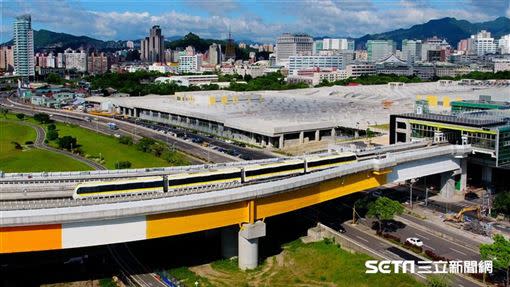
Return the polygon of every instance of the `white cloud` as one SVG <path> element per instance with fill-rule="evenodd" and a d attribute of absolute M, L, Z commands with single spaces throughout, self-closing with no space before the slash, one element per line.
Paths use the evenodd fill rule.
<path fill-rule="evenodd" d="M 339 0 L 303 0 L 291 2 L 273 2 L 267 7 L 285 16 L 285 20 L 273 19 L 265 22 L 262 18 L 244 11 L 249 2 L 241 5 L 234 0 L 208 1 L 197 0 L 188 5 L 208 12 L 209 16 L 199 16 L 173 10 L 163 11 L 157 15 L 146 12 L 111 11 L 107 12 L 89 11 L 80 6 L 79 2 L 69 2 L 64 0 L 54 1 L 51 5 L 45 0 L 36 0 L 29 5 L 25 2 L 5 2 L 2 13 L 2 18 L 11 18 L 22 13 L 30 13 L 35 27 L 42 27 L 50 30 L 94 37 L 102 39 L 138 39 L 147 35 L 149 28 L 153 25 L 160 25 L 165 36 L 183 35 L 191 31 L 207 38 L 225 38 L 230 27 L 235 39 L 252 39 L 264 42 L 273 41 L 281 32 L 306 32 L 316 36 L 348 36 L 357 37 L 369 33 L 378 33 L 400 28 L 405 28 L 437 18 L 446 17 L 454 17 L 474 22 L 494 19 L 495 15 L 486 12 L 494 10 L 493 5 L 500 5 L 499 0 L 494 0 L 491 7 L 486 11 L 473 4 L 451 6 L 449 9 L 438 9 L 421 0 L 382 1 L 374 5 L 372 1 Z M 2 36 L 13 35 L 6 29 L 5 22 L 0 31 Z M 227 14 L 235 11 L 237 16 L 230 18 Z M 510 8 L 506 8 L 506 13 L 510 18 Z"/>

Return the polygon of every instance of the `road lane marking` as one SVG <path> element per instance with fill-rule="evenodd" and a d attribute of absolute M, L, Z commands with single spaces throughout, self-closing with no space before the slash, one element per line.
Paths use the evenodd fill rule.
<path fill-rule="evenodd" d="M 357 238 L 366 242 L 370 242 L 368 240 L 361 237 L 357 235 L 356 236 Z"/>
<path fill-rule="evenodd" d="M 467 254 L 465 253 L 450 247 L 449 249 L 451 249 L 453 251 L 464 255 L 467 256 Z"/>
<path fill-rule="evenodd" d="M 426 245 L 424 243 L 424 246 L 432 250 L 435 250 L 435 248 L 431 247 L 432 246 Z"/>
<path fill-rule="evenodd" d="M 429 240 L 431 239 L 421 234 L 417 233 L 415 233 L 415 235 L 421 237 L 425 239 Z"/>

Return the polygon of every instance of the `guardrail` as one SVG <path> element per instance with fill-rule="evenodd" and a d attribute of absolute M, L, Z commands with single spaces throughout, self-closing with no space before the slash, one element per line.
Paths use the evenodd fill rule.
<path fill-rule="evenodd" d="M 269 196 L 298 189 L 332 179 L 340 178 L 346 175 L 374 170 L 383 167 L 389 167 L 414 160 L 419 160 L 439 156 L 454 156 L 461 155 L 471 152 L 471 146 L 440 146 L 430 150 L 411 151 L 402 157 L 389 157 L 382 159 L 374 159 L 347 164 L 334 168 L 288 178 L 280 179 L 262 183 L 227 188 L 217 186 L 213 189 L 208 189 L 204 187 L 184 191 L 180 194 L 176 193 L 168 195 L 164 194 L 156 195 L 138 195 L 119 202 L 118 198 L 113 201 L 107 199 L 85 200 L 63 200 L 50 208 L 48 203 L 51 201 L 34 201 L 30 203 L 23 203 L 11 202 L 12 209 L 4 202 L 0 219 L 0 226 L 25 225 L 57 223 L 114 218 L 180 211 L 231 203 Z"/>

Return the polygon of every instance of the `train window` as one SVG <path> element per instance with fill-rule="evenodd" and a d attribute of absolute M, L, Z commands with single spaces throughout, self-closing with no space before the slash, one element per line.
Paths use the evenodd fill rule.
<path fill-rule="evenodd" d="M 315 167 L 319 166 L 332 164 L 344 162 L 348 161 L 352 161 L 356 160 L 356 156 L 352 155 L 353 156 L 349 156 L 337 158 L 322 160 L 321 160 L 310 162 L 307 164 L 309 168 L 311 167 Z"/>
<path fill-rule="evenodd" d="M 158 180 L 160 181 L 140 182 L 123 183 L 113 184 L 105 184 L 107 185 L 100 184 L 96 186 L 90 186 L 78 187 L 77 194 L 97 193 L 102 192 L 118 191 L 122 190 L 141 189 L 146 188 L 163 187 L 163 180 Z"/>
<path fill-rule="evenodd" d="M 278 172 L 287 171 L 291 170 L 304 169 L 304 164 L 302 163 L 298 163 L 296 164 L 292 164 L 280 166 L 272 167 L 261 167 L 260 169 L 252 170 L 247 170 L 246 172 L 246 177 L 253 176 Z"/>
<path fill-rule="evenodd" d="M 189 178 L 175 179 L 169 178 L 169 186 L 176 186 L 188 184 L 198 183 L 202 183 L 206 184 L 208 182 L 220 180 L 231 179 L 240 179 L 240 171 L 238 172 L 227 173 L 219 174 L 213 174 L 200 176 L 188 177 Z"/>

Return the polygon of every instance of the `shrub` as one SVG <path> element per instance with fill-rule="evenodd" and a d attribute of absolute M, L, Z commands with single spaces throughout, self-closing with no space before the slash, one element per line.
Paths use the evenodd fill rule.
<path fill-rule="evenodd" d="M 133 138 L 129 136 L 122 136 L 118 139 L 119 143 L 127 145 L 132 145 L 133 143 Z"/>
<path fill-rule="evenodd" d="M 16 114 L 16 116 L 19 120 L 23 120 L 25 117 L 25 115 L 21 113 L 17 113 L 19 114 Z"/>
<path fill-rule="evenodd" d="M 17 142 L 13 141 L 14 142 L 10 142 L 14 145 L 14 148 L 18 150 L 22 150 L 22 146 Z"/>
<path fill-rule="evenodd" d="M 407 242 L 404 242 L 404 245 L 403 245 L 405 248 L 410 250 L 414 252 L 419 254 L 423 252 L 423 251 L 422 247 L 419 247 L 411 244 Z"/>
<path fill-rule="evenodd" d="M 386 233 L 381 235 L 383 236 L 381 237 L 383 237 L 389 240 L 399 244 L 401 243 L 400 238 L 400 237 L 390 234 Z"/>
<path fill-rule="evenodd" d="M 425 250 L 425 255 L 435 261 L 451 261 L 445 257 L 443 257 L 434 253 L 432 250 L 427 250 L 429 249 Z"/>
<path fill-rule="evenodd" d="M 37 113 L 34 115 L 34 119 L 40 123 L 43 124 L 50 123 L 51 121 L 49 115 L 45 113 Z"/>

